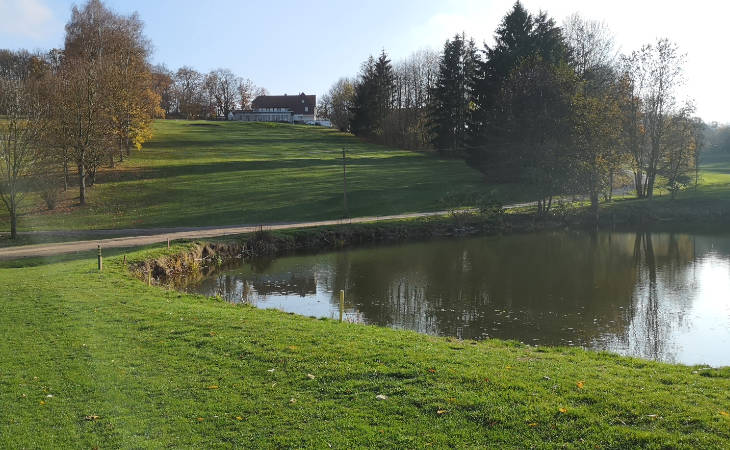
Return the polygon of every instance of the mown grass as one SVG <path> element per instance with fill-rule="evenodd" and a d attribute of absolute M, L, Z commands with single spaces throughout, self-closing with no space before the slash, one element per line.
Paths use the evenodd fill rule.
<path fill-rule="evenodd" d="M 79 208 L 77 189 L 69 190 L 58 212 L 47 212 L 38 198 L 30 197 L 19 223 L 21 230 L 66 230 L 224 225 L 340 218 L 344 217 L 341 150 L 346 147 L 348 171 L 348 207 L 350 216 L 382 215 L 443 209 L 445 198 L 457 199 L 488 192 L 515 201 L 530 197 L 513 186 L 488 186 L 481 175 L 460 160 L 439 158 L 434 155 L 402 150 L 366 143 L 348 134 L 325 128 L 283 124 L 227 122 L 158 121 L 153 124 L 154 137 L 120 167 L 100 173 L 98 184 L 89 190 L 89 205 Z M 9 222 L 5 212 L 0 212 L 0 228 L 7 228 Z"/>
<path fill-rule="evenodd" d="M 620 198 L 612 202 L 603 205 L 604 215 L 612 213 L 619 217 L 634 216 L 648 217 L 657 222 L 673 222 L 677 224 L 699 224 L 710 221 L 726 221 L 730 214 L 730 155 L 720 154 L 710 154 L 705 156 L 700 172 L 700 179 L 697 185 L 693 184 L 679 192 L 674 199 L 665 191 L 651 199 L 637 199 L 629 197 Z"/>
<path fill-rule="evenodd" d="M 120 253 L 107 256 L 104 273 L 97 272 L 92 254 L 69 257 L 61 262 L 28 261 L 28 267 L 0 268 L 0 448 L 32 448 L 287 447 L 473 447 L 512 448 L 544 447 L 655 448 L 727 448 L 730 440 L 730 369 L 704 369 L 656 363 L 570 348 L 540 348 L 499 341 L 473 342 L 423 336 L 416 333 L 295 316 L 275 311 L 229 305 L 213 299 L 145 286 L 122 269 Z M 152 248 L 129 254 L 129 260 L 147 258 L 169 251 Z M 186 244 L 176 244 L 170 252 L 184 251 Z"/>

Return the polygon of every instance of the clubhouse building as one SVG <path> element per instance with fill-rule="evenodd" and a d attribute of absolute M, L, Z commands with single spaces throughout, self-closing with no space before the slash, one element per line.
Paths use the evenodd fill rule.
<path fill-rule="evenodd" d="M 252 101 L 252 110 L 239 110 L 229 113 L 228 120 L 267 122 L 306 123 L 314 124 L 316 120 L 316 95 L 308 95 L 301 93 L 298 95 L 282 95 L 274 96 L 266 95 L 257 97 Z"/>

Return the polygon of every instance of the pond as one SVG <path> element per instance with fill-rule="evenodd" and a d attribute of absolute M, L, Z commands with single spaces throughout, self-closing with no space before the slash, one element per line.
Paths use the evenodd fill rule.
<path fill-rule="evenodd" d="M 219 295 L 232 302 L 277 309 L 308 316 L 338 318 L 340 289 L 346 290 L 345 320 L 411 330 L 428 334 L 473 339 L 497 338 L 518 340 L 530 345 L 569 345 L 650 359 L 688 364 L 730 365 L 730 233 L 702 234 L 559 231 L 517 235 L 443 240 L 247 261 L 238 267 L 225 269 L 185 289 L 210 296 Z"/>

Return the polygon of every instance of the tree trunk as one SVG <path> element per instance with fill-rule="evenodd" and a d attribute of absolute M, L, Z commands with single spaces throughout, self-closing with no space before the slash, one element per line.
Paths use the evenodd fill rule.
<path fill-rule="evenodd" d="M 592 189 L 590 193 L 591 210 L 593 221 L 595 226 L 598 226 L 599 222 L 599 195 L 598 190 Z"/>
<path fill-rule="evenodd" d="M 87 172 L 87 177 L 89 180 L 89 186 L 94 186 L 95 184 L 96 175 L 97 171 L 97 167 L 95 165 L 91 167 L 93 168 L 88 169 Z"/>
<path fill-rule="evenodd" d="M 10 224 L 11 228 L 10 233 L 10 239 L 13 240 L 17 238 L 17 206 L 13 198 L 11 196 L 10 203 Z"/>
<path fill-rule="evenodd" d="M 637 194 L 637 198 L 644 198 L 643 179 L 641 170 L 638 171 L 634 172 L 634 177 L 636 192 Z"/>
<path fill-rule="evenodd" d="M 613 188 L 614 180 L 614 172 L 612 169 L 609 174 L 609 187 L 608 200 L 609 202 L 612 201 Z"/>
<path fill-rule="evenodd" d="M 651 199 L 653 198 L 655 179 L 655 174 L 653 171 L 652 173 L 647 175 L 646 189 L 645 194 L 646 198 Z"/>
<path fill-rule="evenodd" d="M 83 163 L 78 165 L 79 185 L 80 205 L 86 205 L 86 178 L 85 167 Z"/>
<path fill-rule="evenodd" d="M 64 192 L 68 191 L 69 185 L 69 174 L 68 159 L 66 155 L 64 154 L 63 166 L 64 176 Z"/>

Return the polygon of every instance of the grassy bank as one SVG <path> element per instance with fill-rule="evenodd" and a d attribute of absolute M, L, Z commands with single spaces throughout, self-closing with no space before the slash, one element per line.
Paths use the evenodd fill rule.
<path fill-rule="evenodd" d="M 709 222 L 722 223 L 730 223 L 730 155 L 709 154 L 705 157 L 700 174 L 700 182 L 696 185 L 692 185 L 677 194 L 676 198 L 672 198 L 667 192 L 662 192 L 660 196 L 650 199 L 623 198 L 603 205 L 603 219 L 607 220 L 613 215 L 617 221 L 629 223 L 671 223 L 687 225 L 692 224 L 696 225 Z"/>
<path fill-rule="evenodd" d="M 613 448 L 642 447 L 723 448 L 730 442 L 730 369 L 703 369 L 656 363 L 569 348 L 539 348 L 498 341 L 473 342 L 429 337 L 410 332 L 299 317 L 279 312 L 229 305 L 215 300 L 147 286 L 122 269 L 120 254 L 108 255 L 104 273 L 97 272 L 92 254 L 43 265 L 0 269 L 0 447 L 211 447 L 308 446 L 337 448 L 363 446 L 408 447 L 435 446 L 547 447 L 562 446 Z M 172 250 L 146 249 L 128 255 L 132 261 L 185 251 L 190 244 L 177 244 Z"/>
<path fill-rule="evenodd" d="M 341 151 L 346 147 L 348 156 L 348 207 L 350 216 L 380 215 L 443 209 L 445 198 L 457 198 L 491 191 L 510 200 L 521 200 L 530 196 L 519 193 L 514 186 L 487 186 L 481 175 L 461 161 L 366 143 L 348 134 L 325 128 L 282 124 L 229 122 L 157 121 L 153 125 L 154 138 L 120 167 L 99 174 L 99 183 L 89 190 L 89 205 L 82 208 L 78 206 L 78 193 L 75 189 L 68 192 L 57 212 L 45 211 L 39 199 L 30 197 L 18 226 L 23 230 L 69 230 L 222 225 L 287 221 L 292 222 L 343 217 Z M 7 217 L 4 211 L 0 213 L 0 229 L 7 228 Z"/>

